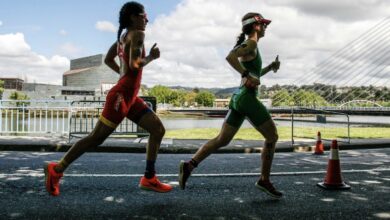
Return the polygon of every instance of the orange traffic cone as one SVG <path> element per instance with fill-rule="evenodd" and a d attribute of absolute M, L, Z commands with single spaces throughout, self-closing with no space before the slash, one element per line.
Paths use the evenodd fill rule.
<path fill-rule="evenodd" d="M 328 162 L 327 173 L 323 182 L 316 184 L 320 187 L 327 189 L 350 189 L 350 186 L 344 183 L 342 180 L 341 172 L 340 163 L 338 151 L 338 147 L 337 140 L 333 140 L 332 143 Z"/>
<path fill-rule="evenodd" d="M 318 130 L 317 136 L 317 140 L 316 142 L 314 154 L 319 155 L 324 154 L 324 149 L 323 144 L 321 138 L 321 134 Z"/>

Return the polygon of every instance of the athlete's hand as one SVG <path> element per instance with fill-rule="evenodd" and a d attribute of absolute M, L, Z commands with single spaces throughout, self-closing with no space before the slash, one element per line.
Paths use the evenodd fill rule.
<path fill-rule="evenodd" d="M 270 64 L 270 68 L 272 69 L 274 73 L 276 73 L 280 67 L 280 62 L 278 58 L 278 56 L 277 54 L 275 61 L 274 61 Z"/>
<path fill-rule="evenodd" d="M 157 48 L 157 43 L 155 43 L 150 50 L 149 56 L 154 59 L 158 59 L 160 56 L 160 51 L 158 47 Z"/>
<path fill-rule="evenodd" d="M 250 76 L 246 76 L 248 77 L 244 77 L 244 85 L 248 88 L 256 88 L 260 83 L 261 82 L 257 79 Z"/>

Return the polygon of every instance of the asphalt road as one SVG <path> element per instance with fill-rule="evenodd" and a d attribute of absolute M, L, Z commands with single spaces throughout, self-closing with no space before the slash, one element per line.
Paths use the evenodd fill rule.
<path fill-rule="evenodd" d="M 144 154 L 112 153 L 87 153 L 69 167 L 62 180 L 60 197 L 50 197 L 44 189 L 43 162 L 61 159 L 62 153 L 14 152 L 4 151 L 0 152 L 0 219 L 381 219 L 390 218 L 390 148 L 367 150 L 348 150 L 340 152 L 342 173 L 344 181 L 351 185 L 351 189 L 343 191 L 330 191 L 319 188 L 316 184 L 323 181 L 328 161 L 328 152 L 320 157 L 307 153 L 276 153 L 271 178 L 275 186 L 285 194 L 284 198 L 277 200 L 271 198 L 257 189 L 254 184 L 258 177 L 260 160 L 260 154 L 214 154 L 204 161 L 189 180 L 187 190 L 179 190 L 177 179 L 178 164 L 181 159 L 189 159 L 191 155 L 183 154 L 159 154 L 157 169 L 160 179 L 175 186 L 173 191 L 165 194 L 143 191 L 138 188 L 138 182 L 144 170 L 145 162 Z"/>

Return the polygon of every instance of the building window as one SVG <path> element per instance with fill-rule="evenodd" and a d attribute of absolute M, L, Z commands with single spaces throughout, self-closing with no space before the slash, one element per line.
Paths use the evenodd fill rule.
<path fill-rule="evenodd" d="M 87 96 L 93 96 L 95 95 L 95 91 L 90 91 L 74 90 L 62 90 L 61 93 L 63 95 L 72 95 Z"/>

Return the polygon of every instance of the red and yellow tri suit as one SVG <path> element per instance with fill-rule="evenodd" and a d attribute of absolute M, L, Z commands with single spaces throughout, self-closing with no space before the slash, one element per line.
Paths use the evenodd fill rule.
<path fill-rule="evenodd" d="M 140 98 L 137 95 L 141 85 L 142 72 L 142 68 L 137 71 L 132 70 L 129 68 L 127 68 L 128 71 L 121 77 L 116 85 L 111 89 L 107 95 L 105 105 L 102 113 L 100 116 L 99 120 L 109 127 L 116 128 L 121 122 L 125 117 L 136 123 L 140 120 L 143 115 L 150 111 L 152 111 L 144 101 Z M 118 47 L 117 49 L 119 58 L 120 58 L 122 65 L 129 65 L 129 59 L 124 50 L 124 44 L 118 42 Z M 145 50 L 143 47 L 142 58 L 146 57 L 145 56 Z"/>

